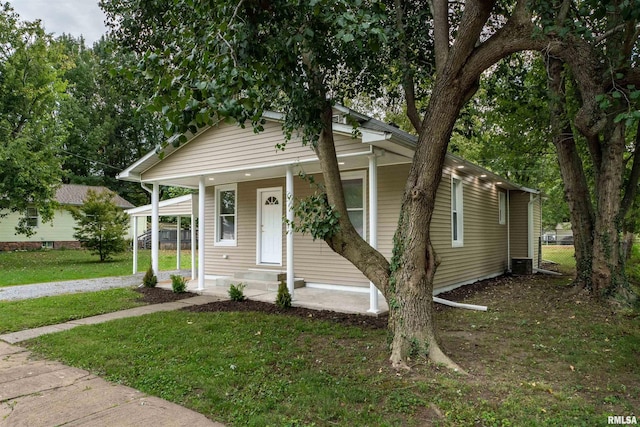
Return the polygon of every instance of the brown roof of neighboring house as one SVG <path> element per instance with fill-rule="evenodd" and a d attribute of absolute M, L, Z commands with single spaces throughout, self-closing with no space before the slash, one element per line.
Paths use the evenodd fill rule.
<path fill-rule="evenodd" d="M 56 201 L 61 204 L 66 205 L 82 206 L 89 190 L 92 190 L 97 193 L 101 193 L 107 191 L 112 191 L 103 186 L 92 186 L 73 184 L 63 184 L 56 190 Z M 135 206 L 114 192 L 115 195 L 114 200 L 116 206 L 126 209 L 135 207 Z"/>

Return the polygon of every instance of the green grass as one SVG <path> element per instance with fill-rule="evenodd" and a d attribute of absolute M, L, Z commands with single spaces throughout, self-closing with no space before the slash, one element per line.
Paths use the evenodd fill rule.
<path fill-rule="evenodd" d="M 465 377 L 415 360 L 412 371 L 395 373 L 388 365 L 387 331 L 349 327 L 312 319 L 254 313 L 210 313 L 168 312 L 84 327 L 38 338 L 26 344 L 38 354 L 89 370 L 108 379 L 184 405 L 229 425 L 327 426 L 334 425 L 436 425 L 453 426 L 606 425 L 608 415 L 640 415 L 640 373 L 637 368 L 637 355 L 640 350 L 640 316 L 614 316 L 609 308 L 582 297 L 568 296 L 569 280 L 541 277 L 511 279 L 466 298 L 466 302 L 490 305 L 487 312 L 445 309 L 436 313 L 444 350 L 472 375 Z"/>
<path fill-rule="evenodd" d="M 129 252 L 115 256 L 113 261 L 99 263 L 98 257 L 85 250 L 44 250 L 42 251 L 10 252 L 0 252 L 0 287 L 25 284 L 92 278 L 129 275 L 132 273 L 132 266 L 133 254 Z M 159 270 L 176 270 L 176 251 L 160 251 Z M 150 250 L 139 251 L 138 262 L 138 272 L 146 271 L 150 263 Z M 191 260 L 190 251 L 181 251 L 181 269 L 191 269 Z"/>
<path fill-rule="evenodd" d="M 574 247 L 571 245 L 542 245 L 542 259 L 554 262 L 554 263 L 558 264 L 558 269 L 565 274 L 569 274 L 575 272 L 576 267 L 574 253 Z"/>
<path fill-rule="evenodd" d="M 110 290 L 54 296 L 16 301 L 0 301 L 0 334 L 66 322 L 72 320 L 140 306 L 145 304 L 137 300 L 141 295 L 130 288 L 119 288 Z"/>

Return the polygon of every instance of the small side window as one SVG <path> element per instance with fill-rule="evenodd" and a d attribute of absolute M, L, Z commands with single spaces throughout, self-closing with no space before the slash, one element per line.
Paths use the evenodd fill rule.
<path fill-rule="evenodd" d="M 464 232 L 463 228 L 464 224 L 463 217 L 463 191 L 462 180 L 456 176 L 452 176 L 451 183 L 451 214 L 452 236 L 452 247 L 458 247 L 463 246 L 463 236 Z"/>
<path fill-rule="evenodd" d="M 503 192 L 499 192 L 498 195 L 498 206 L 499 220 L 499 224 L 504 225 L 506 224 L 506 194 Z"/>

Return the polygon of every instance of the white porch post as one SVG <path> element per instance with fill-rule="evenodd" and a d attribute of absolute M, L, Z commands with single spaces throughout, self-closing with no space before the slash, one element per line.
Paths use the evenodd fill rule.
<path fill-rule="evenodd" d="M 369 155 L 369 208 L 369 244 L 375 249 L 377 249 L 377 215 L 378 205 L 377 200 L 378 196 L 377 183 L 377 159 L 375 153 Z M 380 312 L 378 304 L 378 290 L 372 281 L 370 284 L 370 307 L 368 312 L 373 313 L 378 313 Z"/>
<path fill-rule="evenodd" d="M 138 217 L 136 216 L 132 216 L 133 224 L 133 272 L 134 276 L 137 272 L 138 258 L 138 244 L 137 240 L 138 232 Z"/>
<path fill-rule="evenodd" d="M 155 274 L 158 275 L 159 270 L 159 183 L 154 182 L 152 192 L 152 225 L 151 248 L 151 266 Z"/>
<path fill-rule="evenodd" d="M 176 269 L 180 271 L 181 259 L 181 216 L 177 216 L 177 236 L 176 240 L 177 250 L 176 255 L 177 259 L 176 264 Z"/>
<path fill-rule="evenodd" d="M 197 246 L 196 225 L 196 209 L 195 205 L 196 203 L 196 199 L 192 197 L 191 218 L 191 275 L 192 275 L 191 279 L 195 280 L 197 276 L 196 265 L 196 250 Z"/>
<path fill-rule="evenodd" d="M 293 172 L 293 168 L 290 164 L 286 170 L 286 217 L 288 222 L 286 229 L 286 248 L 287 256 L 286 254 L 287 270 L 287 287 L 292 298 L 294 297 L 294 285 L 295 281 L 294 272 L 294 236 L 291 223 L 294 219 L 293 204 L 294 187 Z"/>
<path fill-rule="evenodd" d="M 198 279 L 198 290 L 200 291 L 204 290 L 205 245 L 205 177 L 201 176 L 199 180 L 198 205 Z"/>

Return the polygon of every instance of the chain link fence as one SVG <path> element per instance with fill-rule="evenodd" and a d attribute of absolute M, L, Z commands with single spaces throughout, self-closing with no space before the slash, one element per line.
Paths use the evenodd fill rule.
<path fill-rule="evenodd" d="M 542 268 L 548 269 L 553 271 L 557 271 L 564 274 L 571 275 L 575 273 L 576 266 L 574 254 L 573 235 L 564 236 L 560 236 L 545 234 L 541 242 L 541 252 Z"/>

